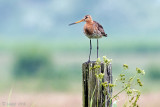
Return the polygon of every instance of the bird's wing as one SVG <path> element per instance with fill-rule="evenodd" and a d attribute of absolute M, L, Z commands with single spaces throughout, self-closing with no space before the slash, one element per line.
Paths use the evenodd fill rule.
<path fill-rule="evenodd" d="M 102 24 L 101 26 L 98 22 L 94 21 L 94 22 L 96 25 L 98 29 L 101 33 L 102 35 L 107 37 L 107 34 L 105 34 L 104 30 L 102 26 Z"/>

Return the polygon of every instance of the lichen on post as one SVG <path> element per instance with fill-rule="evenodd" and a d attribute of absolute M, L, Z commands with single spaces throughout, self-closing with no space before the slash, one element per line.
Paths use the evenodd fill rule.
<path fill-rule="evenodd" d="M 108 86 L 106 91 L 106 87 L 103 87 L 102 83 L 108 83 L 106 84 L 112 83 L 112 73 L 111 64 L 112 63 L 108 64 L 104 62 L 100 62 L 99 65 L 99 67 L 96 61 L 92 61 L 90 62 L 86 62 L 82 64 L 82 86 L 83 90 L 82 94 L 83 98 L 83 107 L 112 107 L 112 103 L 109 99 L 110 96 L 112 96 L 112 88 Z"/>

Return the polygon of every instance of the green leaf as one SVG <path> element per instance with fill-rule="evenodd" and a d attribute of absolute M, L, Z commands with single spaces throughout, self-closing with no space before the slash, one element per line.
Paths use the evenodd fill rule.
<path fill-rule="evenodd" d="M 123 68 L 126 70 L 129 68 L 127 64 L 123 64 Z"/>
<path fill-rule="evenodd" d="M 115 100 L 113 103 L 113 107 L 117 107 L 117 104 L 118 100 Z"/>

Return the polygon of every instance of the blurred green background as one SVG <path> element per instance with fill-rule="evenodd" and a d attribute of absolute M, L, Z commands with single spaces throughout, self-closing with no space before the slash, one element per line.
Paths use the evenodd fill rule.
<path fill-rule="evenodd" d="M 120 1 L 116 0 L 55 0 L 0 0 L 0 92 L 1 96 L 7 96 L 10 90 L 13 89 L 14 97 L 20 93 L 23 95 L 33 95 L 36 93 L 65 93 L 63 94 L 57 94 L 50 97 L 60 96 L 61 102 L 63 102 L 63 95 L 73 95 L 69 104 L 67 103 L 65 107 L 81 107 L 81 84 L 82 78 L 81 67 L 82 63 L 88 60 L 89 48 L 89 39 L 83 35 L 83 28 L 84 22 L 73 26 L 68 26 L 68 24 L 79 20 L 88 14 L 92 16 L 92 18 L 102 24 L 106 33 L 108 34 L 108 38 L 103 38 L 99 40 L 100 46 L 99 55 L 100 57 L 105 56 L 112 59 L 113 73 L 113 77 L 115 77 L 121 72 L 123 63 L 128 64 L 131 72 L 135 72 L 135 68 L 139 67 L 145 70 L 146 74 L 143 80 L 145 86 L 141 89 L 144 95 L 152 95 L 156 93 L 156 95 L 160 96 L 160 51 L 160 13 L 159 15 L 160 7 L 160 0 L 136 0 L 132 1 L 124 0 Z M 96 40 L 92 40 L 93 42 L 92 60 L 96 60 Z M 64 107 L 64 105 L 53 105 L 47 102 L 41 107 Z M 78 105 L 75 106 L 72 101 L 76 92 L 76 96 Z M 29 101 L 27 100 L 26 103 L 32 104 L 34 101 Z M 160 105 L 159 101 L 154 103 Z M 65 101 L 69 97 L 64 97 Z M 3 99 L 0 99 L 0 105 Z M 36 105 L 40 107 L 37 102 Z M 54 102 L 56 102 L 55 98 Z"/>

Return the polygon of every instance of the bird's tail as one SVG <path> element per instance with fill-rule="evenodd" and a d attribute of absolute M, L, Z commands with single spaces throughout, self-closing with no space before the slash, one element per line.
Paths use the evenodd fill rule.
<path fill-rule="evenodd" d="M 106 37 L 107 37 L 107 34 L 102 35 Z"/>

